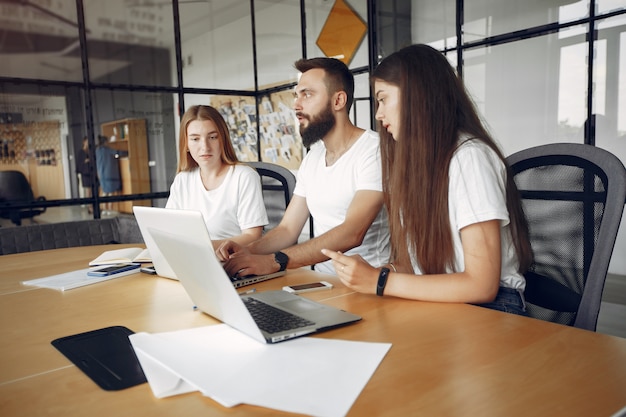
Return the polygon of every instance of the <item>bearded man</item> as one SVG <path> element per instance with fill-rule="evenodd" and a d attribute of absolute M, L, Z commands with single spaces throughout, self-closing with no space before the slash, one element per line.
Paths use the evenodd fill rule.
<path fill-rule="evenodd" d="M 218 257 L 225 262 L 224 266 L 229 275 L 260 275 L 314 264 L 316 271 L 335 275 L 335 270 L 327 257 L 320 252 L 324 248 L 360 256 L 371 264 L 379 266 L 387 264 L 390 251 L 387 217 L 383 204 L 381 163 L 378 133 L 355 126 L 348 117 L 354 96 L 354 78 L 347 66 L 341 61 L 331 58 L 300 59 L 294 66 L 302 74 L 295 89 L 294 107 L 303 143 L 309 150 L 298 171 L 294 194 L 279 225 L 257 240 L 244 247 L 233 242 L 225 242 L 217 251 Z M 315 237 L 299 244 L 295 244 L 310 215 L 313 219 Z"/>

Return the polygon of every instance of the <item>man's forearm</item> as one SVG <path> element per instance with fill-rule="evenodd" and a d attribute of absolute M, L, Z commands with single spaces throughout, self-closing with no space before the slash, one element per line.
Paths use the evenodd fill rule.
<path fill-rule="evenodd" d="M 296 268 L 311 265 L 326 261 L 330 259 L 321 253 L 321 249 L 325 248 L 344 252 L 358 246 L 362 243 L 362 237 L 357 234 L 347 232 L 341 225 L 319 236 L 296 245 L 285 248 L 281 251 L 288 255 L 289 259 L 288 268 Z"/>
<path fill-rule="evenodd" d="M 297 243 L 297 237 L 294 238 L 292 233 L 278 226 L 271 230 L 259 239 L 247 245 L 249 251 L 254 254 L 269 254 L 280 251 Z"/>

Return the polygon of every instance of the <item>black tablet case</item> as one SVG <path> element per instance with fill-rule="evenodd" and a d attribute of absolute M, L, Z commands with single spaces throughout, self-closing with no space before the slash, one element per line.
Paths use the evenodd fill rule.
<path fill-rule="evenodd" d="M 147 381 L 128 337 L 134 332 L 123 326 L 114 326 L 56 339 L 50 343 L 55 347 L 104 390 L 119 390 L 143 383 Z"/>

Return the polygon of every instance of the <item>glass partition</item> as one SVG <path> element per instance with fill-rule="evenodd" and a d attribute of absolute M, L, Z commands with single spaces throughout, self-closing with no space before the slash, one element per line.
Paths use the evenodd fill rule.
<path fill-rule="evenodd" d="M 455 14 L 456 0 L 412 0 L 411 21 L 411 35 L 412 43 L 425 43 L 441 50 L 455 47 L 457 42 L 456 33 L 456 16 Z"/>
<path fill-rule="evenodd" d="M 36 195 L 52 200 L 77 197 L 79 193 L 76 174 L 75 155 L 82 145 L 82 139 L 86 134 L 83 112 L 75 112 L 71 103 L 78 102 L 84 110 L 83 93 L 76 87 L 51 87 L 17 86 L 9 93 L 0 93 L 0 171 L 15 170 L 23 172 L 29 181 Z"/>
<path fill-rule="evenodd" d="M 168 191 L 177 166 L 175 120 L 176 114 L 173 96 L 168 93 L 161 93 L 96 90 L 92 95 L 94 124 L 96 132 L 95 162 L 96 172 L 99 178 L 99 192 L 101 196 L 114 196 Z M 132 204 L 150 205 L 150 201 L 142 199 L 135 201 L 125 201 L 109 207 L 107 211 L 132 212 Z"/>
<path fill-rule="evenodd" d="M 261 90 L 296 81 L 297 73 L 293 66 L 294 62 L 302 57 L 302 45 L 300 21 L 300 0 L 284 0 L 280 2 L 269 0 L 258 0 L 254 1 L 255 11 L 257 60 L 258 83 Z"/>
<path fill-rule="evenodd" d="M 580 80 L 585 74 L 586 50 L 584 36 L 570 37 L 560 42 L 558 33 L 496 46 L 466 50 L 464 54 L 464 79 L 468 89 L 496 139 L 500 142 L 507 154 L 529 147 L 545 143 L 567 141 L 583 143 L 582 128 L 585 120 L 585 83 Z M 581 28 L 572 28 L 575 32 Z"/>
<path fill-rule="evenodd" d="M 213 0 L 209 2 L 179 2 L 181 25 L 181 43 L 184 86 L 189 87 L 255 91 L 254 77 L 255 66 L 253 59 L 251 11 L 249 1 Z"/>
<path fill-rule="evenodd" d="M 596 62 L 594 69 L 594 84 L 596 88 L 593 111 L 595 120 L 595 138 L 596 144 L 619 156 L 622 161 L 626 161 L 626 148 L 624 144 L 626 137 L 626 16 L 617 16 L 601 21 L 598 25 L 599 46 L 597 51 Z"/>
<path fill-rule="evenodd" d="M 465 43 L 480 40 L 489 37 L 513 32 L 557 22 L 564 23 L 583 18 L 588 16 L 588 2 L 583 0 L 575 2 L 568 0 L 561 0 L 546 2 L 536 2 L 531 5 L 527 3 L 513 0 L 473 0 L 464 2 L 464 21 L 463 30 Z"/>
<path fill-rule="evenodd" d="M 597 14 L 601 14 L 611 12 L 623 10 L 625 6 L 623 0 L 596 0 L 597 10 Z"/>
<path fill-rule="evenodd" d="M 355 125 L 364 129 L 369 129 L 376 130 L 376 124 L 372 125 L 370 93 L 370 81 L 369 72 L 355 75 L 355 98 L 353 106 L 350 112 L 351 120 Z"/>
<path fill-rule="evenodd" d="M 185 106 L 206 102 L 218 107 L 228 122 L 241 159 L 274 161 L 295 170 L 304 154 L 293 112 L 292 86 L 298 78 L 292 63 L 302 56 L 342 56 L 356 73 L 355 103 L 350 115 L 356 125 L 373 129 L 370 99 L 368 30 L 376 33 L 378 53 L 373 62 L 410 43 L 425 43 L 448 51 L 447 58 L 454 64 L 462 56 L 463 77 L 485 120 L 507 153 L 536 144 L 557 141 L 583 142 L 587 115 L 593 112 L 596 145 L 608 148 L 624 159 L 622 141 L 626 131 L 624 75 L 626 8 L 620 0 L 597 0 L 593 23 L 597 33 L 593 56 L 588 56 L 589 7 L 586 1 L 551 0 L 546 2 L 521 3 L 510 0 L 379 0 L 369 2 L 376 14 L 376 29 L 368 27 L 368 1 L 358 0 L 238 0 L 178 1 L 181 45 L 176 45 L 173 1 L 38 0 L 29 2 L 0 1 L 2 40 L 0 44 L 0 163 L 27 169 L 38 192 L 70 209 L 80 219 L 95 202 L 83 184 L 83 174 L 78 172 L 84 136 L 94 157 L 100 134 L 122 156 L 140 130 L 147 148 L 140 168 L 113 198 L 139 194 L 132 202 L 162 205 L 176 171 L 181 95 Z M 456 6 L 463 5 L 463 27 L 456 28 Z M 88 49 L 80 50 L 79 31 L 84 27 Z M 96 169 L 90 179 L 98 196 L 101 192 Z M 554 32 L 554 24 L 577 24 Z M 78 20 L 80 4 L 84 7 L 85 21 Z M 306 16 L 306 27 L 301 27 L 301 6 Z M 83 56 L 90 71 L 83 73 Z M 182 70 L 182 81 L 179 85 L 178 68 Z M 183 60 L 177 62 L 177 46 Z M 140 151 L 128 148 L 129 155 Z M 587 109 L 589 96 L 593 109 Z M 45 215 L 58 209 L 52 206 Z M 459 43 L 457 29 L 463 36 Z"/>
<path fill-rule="evenodd" d="M 82 81 L 83 78 L 75 0 L 57 0 L 44 2 L 11 2 L 5 1 L 0 3 L 0 25 L 2 32 L 0 47 L 0 76 L 33 79 L 65 81 Z"/>
<path fill-rule="evenodd" d="M 596 145 L 605 149 L 617 156 L 626 166 L 626 21 L 626 15 L 619 15 L 599 21 L 598 28 L 598 37 L 601 43 L 600 54 L 594 67 L 594 85 L 605 93 L 594 95 L 594 109 L 595 141 Z M 626 253 L 626 223 L 626 211 L 622 218 L 622 225 L 618 234 L 613 254 L 621 254 Z M 601 11 L 608 11 L 626 7 L 622 1 L 600 0 L 599 5 Z M 622 256 L 613 256 L 612 263 L 612 270 L 622 274 L 626 274 L 626 262 Z"/>
<path fill-rule="evenodd" d="M 125 0 L 110 0 L 105 2 L 97 0 L 83 0 L 88 47 L 89 69 L 92 82 L 129 85 L 171 86 L 175 78 L 172 74 L 172 67 L 175 70 L 172 7 L 161 3 L 149 2 L 129 2 Z"/>

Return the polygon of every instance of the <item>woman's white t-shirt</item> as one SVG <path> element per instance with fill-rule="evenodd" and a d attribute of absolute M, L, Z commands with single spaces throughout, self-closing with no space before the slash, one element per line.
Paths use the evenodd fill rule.
<path fill-rule="evenodd" d="M 231 238 L 241 234 L 243 229 L 268 225 L 268 219 L 262 193 L 260 178 L 257 172 L 251 167 L 241 164 L 231 165 L 222 184 L 214 190 L 206 190 L 200 176 L 200 168 L 196 167 L 190 171 L 183 171 L 177 174 L 170 188 L 170 195 L 166 204 L 166 208 L 196 210 L 201 212 L 212 240 Z"/>
<path fill-rule="evenodd" d="M 463 143 L 457 149 L 450 162 L 449 175 L 448 207 L 455 254 L 455 260 L 454 265 L 455 271 L 464 271 L 464 257 L 461 239 L 461 229 L 469 225 L 490 220 L 500 220 L 501 229 L 501 271 L 500 286 L 523 290 L 525 286 L 525 280 L 518 270 L 518 260 L 509 225 L 510 221 L 508 210 L 506 206 L 506 167 L 493 150 L 483 142 L 479 140 L 462 139 Z M 415 273 L 420 275 L 421 269 L 412 255 L 412 262 Z"/>

